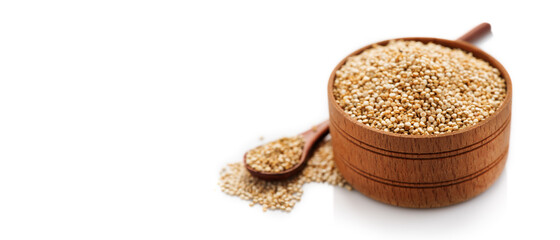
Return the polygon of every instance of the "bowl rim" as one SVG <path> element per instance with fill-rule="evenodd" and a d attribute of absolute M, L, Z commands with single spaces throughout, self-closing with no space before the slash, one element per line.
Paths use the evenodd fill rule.
<path fill-rule="evenodd" d="M 346 119 L 363 130 L 392 137 L 397 137 L 413 139 L 433 139 L 444 138 L 465 133 L 485 125 L 495 119 L 506 107 L 512 100 L 512 86 L 511 79 L 508 73 L 501 63 L 489 54 L 470 43 L 460 40 L 451 40 L 439 38 L 427 37 L 405 37 L 403 38 L 397 38 L 389 39 L 370 44 L 367 45 L 356 50 L 345 57 L 337 64 L 331 73 L 328 83 L 328 100 L 333 105 L 335 110 Z M 340 69 L 346 62 L 348 58 L 359 54 L 366 50 L 371 48 L 375 45 L 383 46 L 394 40 L 419 41 L 425 43 L 429 43 L 430 42 L 454 49 L 460 49 L 468 53 L 470 53 L 477 58 L 485 61 L 500 71 L 501 77 L 506 81 L 506 97 L 497 110 L 487 118 L 479 123 L 453 132 L 440 134 L 422 135 L 408 135 L 384 131 L 376 128 L 367 126 L 350 117 L 339 105 L 334 98 L 333 90 L 334 86 L 334 80 L 336 76 L 336 71 Z M 456 43 L 459 47 L 449 46 Z"/>

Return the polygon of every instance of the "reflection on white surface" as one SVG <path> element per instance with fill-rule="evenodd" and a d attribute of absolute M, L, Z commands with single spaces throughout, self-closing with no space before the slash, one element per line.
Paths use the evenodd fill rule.
<path fill-rule="evenodd" d="M 348 192 L 347 190 L 339 188 L 334 189 L 333 211 L 336 224 L 342 224 L 359 229 L 369 229 L 374 228 L 380 231 L 385 231 L 412 236 L 418 232 L 438 234 L 452 234 L 458 231 L 465 231 L 470 226 L 474 227 L 480 224 L 491 224 L 503 217 L 506 208 L 507 194 L 507 180 L 506 168 L 502 174 L 490 188 L 478 196 L 472 199 L 462 203 L 446 207 L 429 209 L 415 209 L 398 207 L 382 203 L 369 198 L 357 191 Z"/>

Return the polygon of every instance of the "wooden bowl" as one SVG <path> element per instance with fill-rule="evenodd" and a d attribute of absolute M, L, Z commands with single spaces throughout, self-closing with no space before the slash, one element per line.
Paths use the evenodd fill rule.
<path fill-rule="evenodd" d="M 510 77 L 504 67 L 495 59 L 480 49 L 466 42 L 432 38 L 399 38 L 403 40 L 412 40 L 426 43 L 431 42 L 452 48 L 458 48 L 471 53 L 476 57 L 484 60 L 499 70 L 507 85 L 507 96 L 496 112 L 478 124 L 450 133 L 429 136 L 405 135 L 381 131 L 358 122 L 347 115 L 334 99 L 333 88 L 335 73 L 346 61 L 348 57 L 356 55 L 372 46 L 366 46 L 350 54 L 335 67 L 329 79 L 328 94 L 330 125 L 335 162 L 342 175 L 355 189 L 376 200 L 401 207 L 424 208 L 440 207 L 459 203 L 475 197 L 491 186 L 501 173 L 505 165 L 509 146 L 510 124 L 512 101 L 512 86 Z M 385 46 L 389 40 L 376 43 Z"/>

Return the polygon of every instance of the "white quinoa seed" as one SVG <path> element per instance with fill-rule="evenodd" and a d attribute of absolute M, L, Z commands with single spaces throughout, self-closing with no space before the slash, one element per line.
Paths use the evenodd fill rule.
<path fill-rule="evenodd" d="M 304 140 L 302 136 L 294 136 L 296 137 L 282 138 L 271 142 L 250 150 L 246 153 L 246 163 L 255 170 L 262 172 L 280 172 L 291 168 L 299 162 L 303 152 Z"/>
<path fill-rule="evenodd" d="M 383 46 L 374 45 L 360 54 L 349 58 L 345 64 L 336 72 L 333 91 L 336 102 L 350 116 L 365 125 L 385 131 L 407 135 L 418 134 L 424 135 L 449 133 L 479 123 L 495 112 L 506 97 L 506 84 L 499 71 L 486 62 L 458 49 L 453 49 L 432 43 L 425 44 L 420 42 L 397 40 Z"/>
<path fill-rule="evenodd" d="M 242 162 L 233 163 L 222 169 L 220 175 L 219 185 L 222 191 L 227 194 L 240 197 L 241 199 L 250 201 L 249 206 L 253 206 L 259 203 L 262 207 L 263 211 L 272 210 L 280 210 L 290 212 L 298 201 L 300 200 L 303 193 L 302 185 L 311 182 L 327 183 L 335 186 L 339 186 L 351 190 L 351 186 L 343 179 L 336 167 L 334 162 L 331 142 L 329 140 L 321 143 L 310 158 L 301 173 L 289 179 L 280 181 L 269 181 L 261 180 L 253 176 L 247 171 Z"/>

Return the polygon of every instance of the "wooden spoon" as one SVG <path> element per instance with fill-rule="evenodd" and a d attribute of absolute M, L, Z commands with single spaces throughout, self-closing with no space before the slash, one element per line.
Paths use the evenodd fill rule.
<path fill-rule="evenodd" d="M 252 175 L 258 178 L 265 180 L 282 180 L 287 179 L 293 176 L 298 173 L 304 168 L 307 161 L 309 157 L 313 151 L 316 145 L 316 143 L 323 139 L 327 135 L 329 131 L 329 120 L 328 120 L 300 134 L 304 140 L 304 145 L 301 158 L 299 162 L 291 168 L 283 171 L 277 172 L 261 172 L 254 169 L 246 163 L 246 154 L 244 155 L 244 159 L 243 161 L 246 168 L 250 173 Z"/>
<path fill-rule="evenodd" d="M 490 24 L 485 22 L 478 25 L 474 28 L 459 38 L 457 39 L 459 40 L 471 43 L 471 44 L 477 41 L 486 35 L 491 32 L 491 26 Z"/>

